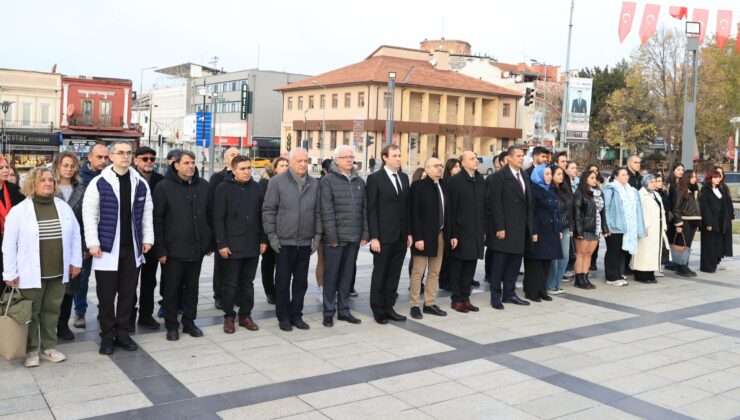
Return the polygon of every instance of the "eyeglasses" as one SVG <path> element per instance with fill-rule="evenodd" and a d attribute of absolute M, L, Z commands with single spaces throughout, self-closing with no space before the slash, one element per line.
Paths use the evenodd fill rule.
<path fill-rule="evenodd" d="M 132 156 L 132 151 L 120 151 L 113 153 L 117 155 L 120 157 L 128 157 Z"/>
<path fill-rule="evenodd" d="M 434 164 L 429 166 L 432 166 L 430 167 L 438 168 L 442 168 L 445 166 L 442 164 Z"/>
<path fill-rule="evenodd" d="M 109 156 L 107 155 L 96 155 L 95 158 L 101 160 L 108 160 L 109 158 Z"/>
<path fill-rule="evenodd" d="M 336 159 L 353 160 L 354 160 L 355 156 L 341 156 Z"/>
<path fill-rule="evenodd" d="M 142 157 L 138 158 L 140 159 L 144 162 L 155 162 L 156 157 L 152 157 L 144 156 L 146 157 Z"/>

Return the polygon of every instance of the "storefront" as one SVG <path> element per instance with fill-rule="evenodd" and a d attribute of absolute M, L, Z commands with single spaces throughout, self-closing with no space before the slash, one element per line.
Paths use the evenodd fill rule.
<path fill-rule="evenodd" d="M 7 153 L 12 164 L 19 173 L 24 173 L 33 168 L 39 166 L 52 163 L 59 151 L 59 146 L 61 137 L 59 132 L 38 132 L 16 131 L 6 130 Z"/>

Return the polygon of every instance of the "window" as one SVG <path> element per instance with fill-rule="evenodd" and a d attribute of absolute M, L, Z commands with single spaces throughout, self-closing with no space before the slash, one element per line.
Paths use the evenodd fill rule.
<path fill-rule="evenodd" d="M 345 93 L 344 103 L 344 107 L 347 108 L 351 107 L 351 93 Z"/>
<path fill-rule="evenodd" d="M 321 94 L 323 95 L 320 95 L 320 108 L 323 109 L 325 108 L 325 95 Z"/>
<path fill-rule="evenodd" d="M 23 103 L 22 106 L 22 126 L 25 127 L 29 127 L 31 124 L 31 110 L 32 104 L 28 103 Z"/>
<path fill-rule="evenodd" d="M 222 86 L 222 90 L 223 92 L 227 92 L 228 90 L 228 83 L 223 83 Z"/>
<path fill-rule="evenodd" d="M 236 102 L 232 102 L 231 105 L 230 110 L 233 114 L 233 112 L 237 112 L 237 104 Z"/>
<path fill-rule="evenodd" d="M 41 124 L 46 125 L 50 123 L 50 104 L 41 104 L 40 109 L 40 120 Z"/>
<path fill-rule="evenodd" d="M 504 105 L 503 103 L 503 117 L 509 117 L 510 115 L 510 105 L 509 103 L 505 103 Z"/>
<path fill-rule="evenodd" d="M 308 96 L 308 107 L 309 109 L 313 109 L 314 107 L 314 97 L 315 96 L 312 95 Z"/>
<path fill-rule="evenodd" d="M 332 94 L 332 108 L 337 108 L 338 106 L 338 94 Z"/>
<path fill-rule="evenodd" d="M 237 82 L 235 81 L 231 83 L 231 89 L 232 91 L 236 91 L 237 89 Z"/>
<path fill-rule="evenodd" d="M 358 107 L 363 108 L 365 105 L 365 96 L 364 92 L 360 92 L 359 94 L 358 92 Z"/>
<path fill-rule="evenodd" d="M 313 137 L 314 139 L 313 133 L 312 131 L 308 131 L 307 134 L 308 145 L 308 149 L 314 148 L 313 147 Z"/>
<path fill-rule="evenodd" d="M 216 85 L 212 85 L 212 92 L 217 92 L 219 91 L 217 83 Z"/>
<path fill-rule="evenodd" d="M 93 101 L 91 100 L 83 100 L 82 103 L 82 115 L 92 115 L 93 111 Z"/>
<path fill-rule="evenodd" d="M 111 105 L 112 107 L 111 101 L 107 100 L 101 100 L 99 103 L 99 125 L 102 127 L 111 127 Z"/>
<path fill-rule="evenodd" d="M 199 104 L 195 106 L 196 112 L 202 112 L 203 110 L 203 106 Z"/>
<path fill-rule="evenodd" d="M 287 104 L 287 110 L 292 110 L 293 108 L 293 97 L 288 97 Z"/>
<path fill-rule="evenodd" d="M 351 132 L 349 131 L 344 131 L 343 134 L 343 145 L 349 145 L 350 143 L 350 138 Z"/>
<path fill-rule="evenodd" d="M 332 130 L 330 133 L 330 149 L 332 150 L 336 149 L 337 145 L 337 132 L 336 130 Z"/>
<path fill-rule="evenodd" d="M 303 98 L 304 97 L 300 96 L 298 98 L 298 110 L 302 110 L 303 108 Z"/>

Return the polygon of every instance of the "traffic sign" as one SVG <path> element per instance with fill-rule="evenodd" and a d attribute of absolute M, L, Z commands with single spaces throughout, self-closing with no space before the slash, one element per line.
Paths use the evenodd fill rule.
<path fill-rule="evenodd" d="M 211 112 L 196 112 L 196 145 L 203 147 L 210 147 L 211 133 Z"/>

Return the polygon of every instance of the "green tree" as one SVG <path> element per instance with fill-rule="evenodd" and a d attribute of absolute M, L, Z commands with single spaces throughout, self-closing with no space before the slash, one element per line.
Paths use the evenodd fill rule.
<path fill-rule="evenodd" d="M 638 65 L 633 65 L 626 75 L 626 87 L 618 89 L 611 93 L 605 104 L 605 110 L 608 121 L 604 129 L 606 142 L 613 148 L 625 149 L 633 153 L 642 150 L 654 140 L 657 132 L 656 122 L 657 118 L 655 110 L 656 104 L 647 85 L 647 81 L 643 77 L 643 69 Z"/>
<path fill-rule="evenodd" d="M 594 161 L 606 135 L 606 128 L 609 122 L 609 115 L 606 109 L 607 102 L 611 94 L 615 91 L 626 87 L 626 82 L 625 75 L 629 68 L 627 61 L 623 59 L 613 67 L 606 66 L 603 70 L 597 66 L 592 69 L 584 69 L 579 72 L 579 77 L 588 77 L 593 79 L 593 84 L 590 114 L 589 145 L 586 158 L 589 161 Z"/>

